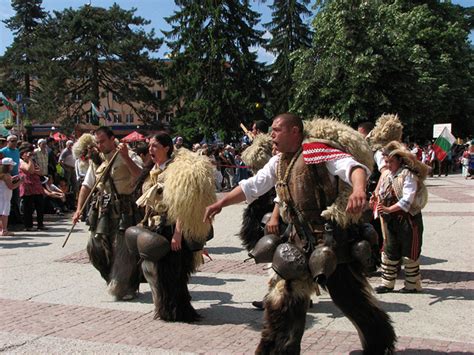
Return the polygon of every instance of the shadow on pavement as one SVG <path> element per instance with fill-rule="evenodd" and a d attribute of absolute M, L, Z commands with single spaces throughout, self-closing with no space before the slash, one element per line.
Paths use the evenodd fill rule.
<path fill-rule="evenodd" d="M 444 263 L 448 261 L 447 259 L 442 259 L 434 258 L 427 256 L 421 255 L 420 258 L 420 264 L 423 265 L 432 265 L 440 263 Z"/>
<path fill-rule="evenodd" d="M 229 282 L 243 282 L 247 280 L 234 278 L 230 279 L 224 279 L 215 277 L 197 276 L 193 276 L 190 280 L 190 284 L 199 284 L 211 286 L 219 286 L 224 285 Z"/>
<path fill-rule="evenodd" d="M 249 308 L 243 308 L 217 304 L 212 304 L 210 307 L 198 310 L 198 312 L 202 317 L 198 324 L 209 325 L 214 325 L 235 324 L 239 325 L 243 324 L 247 324 L 254 330 L 259 332 L 262 328 L 262 322 L 263 312 L 255 309 L 249 304 Z"/>
<path fill-rule="evenodd" d="M 313 307 L 308 310 L 308 313 L 313 314 L 328 314 L 332 318 L 340 318 L 345 316 L 335 305 L 331 300 L 324 300 L 314 303 Z M 379 300 L 379 303 L 382 309 L 389 313 L 396 312 L 409 313 L 412 309 L 412 307 L 406 304 L 401 303 L 389 302 L 383 302 Z"/>
<path fill-rule="evenodd" d="M 232 247 L 212 247 L 206 246 L 206 250 L 208 251 L 210 255 L 215 254 L 221 255 L 222 254 L 227 254 L 240 253 L 242 250 L 242 248 Z"/>
<path fill-rule="evenodd" d="M 32 242 L 26 241 L 28 242 L 12 243 L 0 243 L 0 249 L 7 249 L 24 248 L 41 247 L 46 246 L 52 244 L 48 242 Z"/>
<path fill-rule="evenodd" d="M 439 289 L 423 288 L 423 293 L 431 295 L 430 299 L 434 300 L 428 304 L 432 305 L 439 302 L 459 300 L 470 301 L 474 300 L 474 290 L 466 289 L 455 289 L 449 288 Z"/>
<path fill-rule="evenodd" d="M 460 271 L 454 271 L 434 269 L 421 269 L 422 282 L 426 280 L 426 281 L 430 280 L 434 283 L 450 283 L 465 282 L 474 281 L 474 272 Z"/>

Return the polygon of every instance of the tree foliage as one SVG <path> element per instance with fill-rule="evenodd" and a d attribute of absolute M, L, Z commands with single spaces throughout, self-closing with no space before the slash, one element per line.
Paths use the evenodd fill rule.
<path fill-rule="evenodd" d="M 293 84 L 292 77 L 294 68 L 294 64 L 290 57 L 293 52 L 299 49 L 305 49 L 310 47 L 312 35 L 308 25 L 304 23 L 303 18 L 308 17 L 312 14 L 306 6 L 310 3 L 310 0 L 275 0 L 270 7 L 272 11 L 272 21 L 263 25 L 271 33 L 271 38 L 264 48 L 276 55 L 275 61 L 270 65 L 268 69 L 270 73 L 270 87 L 269 102 L 270 110 L 273 116 L 289 110 L 289 106 L 293 99 Z"/>
<path fill-rule="evenodd" d="M 428 136 L 433 123 L 452 122 L 457 129 L 467 129 L 466 124 L 473 113 L 473 51 L 468 42 L 468 35 L 472 25 L 470 12 L 448 2 L 387 0 L 362 1 L 356 0 L 350 1 L 334 0 L 324 3 L 314 20 L 315 35 L 311 49 L 298 51 L 294 78 L 296 94 L 292 109 L 307 117 L 315 114 L 339 117 L 348 122 L 375 120 L 381 113 L 388 112 L 398 113 L 406 125 L 407 133 Z"/>
<path fill-rule="evenodd" d="M 173 29 L 165 33 L 171 60 L 165 74 L 168 91 L 168 106 L 177 108 L 175 117 L 173 121 L 174 127 L 182 135 L 191 140 L 199 139 L 204 136 L 209 137 L 215 132 L 228 139 L 239 129 L 239 122 L 250 121 L 255 113 L 256 105 L 261 99 L 263 80 L 263 66 L 256 61 L 256 54 L 251 47 L 263 44 L 262 32 L 254 29 L 260 16 L 250 8 L 247 0 L 210 1 L 206 0 L 175 0 L 178 10 L 171 16 L 166 19 Z"/>
<path fill-rule="evenodd" d="M 69 8 L 62 11 L 54 11 L 54 16 L 50 16 L 40 30 L 36 40 L 35 49 L 39 62 L 37 66 L 38 86 L 34 96 L 40 104 L 31 106 L 43 120 L 50 120 L 60 116 L 65 118 L 65 122 L 71 122 L 74 116 L 85 117 L 87 106 L 82 104 L 92 101 L 98 106 L 100 98 L 108 97 L 111 93 L 116 100 L 131 107 L 131 113 L 135 113 L 144 123 L 148 122 L 159 104 L 152 89 L 155 82 L 161 78 L 159 61 L 151 59 L 150 54 L 156 53 L 162 44 L 162 40 L 157 38 L 153 30 L 147 33 L 143 27 L 151 22 L 134 15 L 136 9 L 124 10 L 115 4 L 108 9 L 86 5 L 78 9 Z"/>
<path fill-rule="evenodd" d="M 21 91 L 24 97 L 31 97 L 31 76 L 37 68 L 37 60 L 36 45 L 38 38 L 38 33 L 37 28 L 41 26 L 47 16 L 42 7 L 42 0 L 12 0 L 11 5 L 15 12 L 15 15 L 8 19 L 3 21 L 8 29 L 12 31 L 15 37 L 15 41 L 6 51 L 1 63 L 4 68 L 3 79 L 4 85 L 8 94 L 15 97 L 16 91 Z M 15 90 L 11 88 L 22 88 L 22 90 Z"/>

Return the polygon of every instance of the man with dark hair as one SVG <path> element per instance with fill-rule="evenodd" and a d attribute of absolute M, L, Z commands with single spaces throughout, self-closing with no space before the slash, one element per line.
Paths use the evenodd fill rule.
<path fill-rule="evenodd" d="M 263 120 L 258 120 L 254 122 L 252 126 L 252 134 L 255 136 L 261 133 L 268 133 L 269 127 L 268 123 Z"/>
<path fill-rule="evenodd" d="M 124 231 L 129 227 L 138 223 L 133 192 L 135 187 L 135 181 L 141 172 L 141 162 L 136 154 L 131 154 L 125 144 L 116 145 L 114 134 L 108 127 L 101 127 L 94 132 L 96 148 L 91 148 L 91 163 L 85 177 L 79 194 L 76 212 L 73 216 L 73 223 L 77 223 L 81 216 L 81 210 L 97 179 L 101 178 L 102 182 L 97 187 L 91 200 L 88 221 L 91 232 L 87 247 L 87 251 L 91 262 L 108 284 L 109 293 L 119 300 L 129 300 L 134 298 L 138 289 L 139 280 L 138 260 L 128 251 L 124 238 Z M 106 176 L 101 177 L 118 149 L 119 152 Z"/>
<path fill-rule="evenodd" d="M 367 144 L 364 139 L 348 126 L 332 120 L 317 119 L 308 123 L 306 137 L 303 131 L 303 123 L 299 117 L 290 113 L 279 114 L 273 121 L 271 137 L 274 145 L 280 154 L 276 155 L 252 178 L 241 181 L 239 185 L 222 199 L 206 208 L 204 219 L 209 222 L 226 206 L 244 201 L 250 203 L 275 186 L 278 195 L 281 218 L 291 225 L 282 237 L 268 237 L 261 251 L 272 260 L 272 268 L 276 273 L 269 282 L 270 287 L 264 302 L 264 327 L 256 353 L 273 353 L 298 354 L 301 349 L 301 339 L 304 332 L 306 313 L 316 282 L 327 289 L 334 302 L 358 329 L 365 354 L 380 354 L 393 351 L 396 337 L 388 315 L 377 306 L 370 286 L 361 271 L 367 258 L 366 240 L 355 223 L 366 204 L 365 187 L 369 164 L 372 160 Z M 273 240 L 274 249 L 268 247 L 268 240 Z M 253 251 L 255 256 L 259 251 L 258 242 Z M 347 147 L 348 151 L 342 151 L 340 147 Z"/>
<path fill-rule="evenodd" d="M 365 137 L 368 135 L 370 131 L 374 128 L 374 123 L 372 122 L 367 121 L 359 123 L 357 130 L 360 133 Z"/>

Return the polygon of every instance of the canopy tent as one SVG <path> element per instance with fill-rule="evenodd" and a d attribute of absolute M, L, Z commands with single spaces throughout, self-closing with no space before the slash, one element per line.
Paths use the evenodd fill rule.
<path fill-rule="evenodd" d="M 66 141 L 70 138 L 65 135 L 59 132 L 55 132 L 52 136 L 52 138 L 56 141 Z"/>
<path fill-rule="evenodd" d="M 120 142 L 129 143 L 140 141 L 145 141 L 146 139 L 146 137 L 136 131 L 135 131 L 122 138 Z"/>

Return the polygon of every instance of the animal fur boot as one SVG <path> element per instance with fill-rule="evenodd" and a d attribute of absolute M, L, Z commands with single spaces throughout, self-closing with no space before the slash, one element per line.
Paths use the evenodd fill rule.
<path fill-rule="evenodd" d="M 113 257 L 113 251 L 112 247 L 113 241 L 111 241 L 109 236 L 104 235 L 100 234 L 91 234 L 86 247 L 89 259 L 92 264 L 100 273 L 103 279 L 108 283 L 110 279 L 110 273 Z"/>
<path fill-rule="evenodd" d="M 389 315 L 377 305 L 377 301 L 372 294 L 372 290 L 365 277 L 363 277 L 360 269 L 354 264 L 339 264 L 334 272 L 327 280 L 327 288 L 332 299 L 336 305 L 353 324 L 357 329 L 363 348 L 365 354 L 375 355 L 382 354 L 389 354 L 393 353 L 396 340 L 396 336 Z"/>
<path fill-rule="evenodd" d="M 311 286 L 307 286 L 308 282 L 303 282 L 299 280 L 293 281 L 279 280 L 274 286 L 267 295 L 264 302 L 265 311 L 264 316 L 264 327 L 262 331 L 260 342 L 256 350 L 256 354 L 300 354 L 301 342 L 305 327 L 306 314 L 310 301 L 310 297 L 312 290 Z"/>
<path fill-rule="evenodd" d="M 138 291 L 141 276 L 138 263 L 140 259 L 135 255 L 131 254 L 126 244 L 124 234 L 122 233 L 117 233 L 114 245 L 114 257 L 110 273 L 110 281 L 108 289 L 109 293 L 114 296 L 118 300 L 130 300 L 136 297 L 137 289 Z"/>
<path fill-rule="evenodd" d="M 165 321 L 169 321 L 192 322 L 198 320 L 200 317 L 191 304 L 191 297 L 189 293 L 188 286 L 189 276 L 194 270 L 193 253 L 184 248 L 176 252 L 170 252 L 163 258 L 157 262 L 144 260 L 142 264 L 143 273 L 149 284 L 152 291 L 153 300 L 155 307 L 155 319 L 159 318 Z"/>

